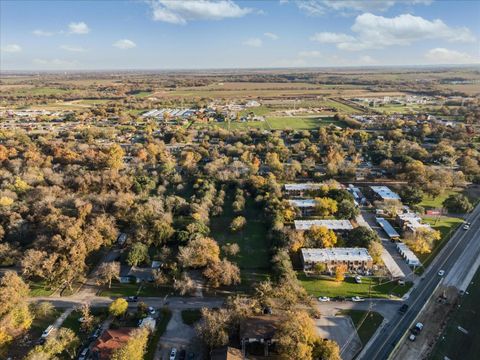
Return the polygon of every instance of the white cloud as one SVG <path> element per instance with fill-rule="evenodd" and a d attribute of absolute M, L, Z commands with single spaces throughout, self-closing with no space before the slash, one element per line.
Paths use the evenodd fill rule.
<path fill-rule="evenodd" d="M 216 1 L 206 0 L 186 1 L 154 0 L 150 2 L 153 12 L 153 20 L 160 21 L 176 24 L 185 24 L 189 21 L 194 20 L 219 20 L 227 18 L 240 18 L 253 11 L 251 8 L 242 8 L 234 2 L 230 0 L 222 0 Z"/>
<path fill-rule="evenodd" d="M 84 52 L 87 50 L 79 46 L 63 45 L 61 45 L 60 48 L 67 51 L 72 52 Z"/>
<path fill-rule="evenodd" d="M 310 39 L 317 42 L 324 43 L 339 43 L 353 41 L 355 40 L 355 38 L 351 36 L 342 33 L 322 32 L 321 33 L 317 33 L 313 35 Z"/>
<path fill-rule="evenodd" d="M 2 52 L 11 53 L 16 53 L 22 51 L 22 49 L 20 45 L 16 44 L 8 44 L 5 46 L 0 48 Z"/>
<path fill-rule="evenodd" d="M 81 22 L 75 23 L 76 22 L 71 22 L 69 25 L 69 32 L 72 34 L 86 34 L 90 32 L 90 28 L 88 26 L 85 22 Z"/>
<path fill-rule="evenodd" d="M 243 42 L 243 45 L 259 48 L 262 47 L 263 43 L 261 39 L 259 38 L 249 38 Z"/>
<path fill-rule="evenodd" d="M 382 12 L 387 10 L 394 6 L 397 2 L 404 5 L 430 5 L 434 0 L 404 0 L 400 1 L 396 0 L 297 0 L 296 3 L 298 8 L 309 16 L 321 16 L 329 12 L 334 11 L 339 12 L 344 15 L 352 15 L 364 12 Z"/>
<path fill-rule="evenodd" d="M 330 33 L 319 33 L 314 35 L 311 40 L 327 43 L 336 43 L 338 48 L 342 50 L 355 51 L 370 49 L 379 49 L 396 45 L 409 45 L 415 41 L 436 39 L 440 39 L 455 42 L 474 42 L 475 38 L 468 28 L 464 27 L 454 28 L 448 26 L 442 20 L 438 19 L 431 21 L 418 16 L 414 16 L 410 14 L 404 14 L 391 18 L 366 13 L 356 17 L 355 21 L 351 29 L 355 36 L 346 34 Z"/>
<path fill-rule="evenodd" d="M 302 51 L 298 53 L 298 56 L 301 58 L 318 58 L 322 57 L 322 56 L 321 52 L 314 50 L 310 51 Z"/>
<path fill-rule="evenodd" d="M 72 61 L 61 59 L 56 58 L 52 59 L 45 59 L 37 58 L 33 60 L 33 64 L 39 65 L 44 68 L 50 68 L 54 69 L 63 68 L 70 68 L 75 67 L 79 64 L 78 63 L 77 61 Z"/>
<path fill-rule="evenodd" d="M 444 48 L 435 48 L 430 50 L 425 54 L 425 58 L 435 64 L 467 64 L 478 63 L 480 62 L 480 58 L 476 58 L 466 53 L 461 52 Z"/>
<path fill-rule="evenodd" d="M 136 47 L 136 44 L 132 41 L 128 39 L 123 39 L 116 41 L 113 45 L 113 46 L 123 50 L 128 49 L 130 49 Z"/>
<path fill-rule="evenodd" d="M 278 35 L 277 35 L 274 33 L 269 32 L 265 32 L 264 35 L 266 37 L 273 40 L 277 40 L 279 38 Z"/>
<path fill-rule="evenodd" d="M 54 32 L 45 31 L 40 29 L 37 29 L 32 32 L 35 36 L 42 36 L 46 37 L 53 36 L 54 34 Z"/>
<path fill-rule="evenodd" d="M 368 55 L 364 55 L 359 58 L 360 63 L 367 65 L 373 65 L 378 64 L 378 61 L 372 57 Z"/>

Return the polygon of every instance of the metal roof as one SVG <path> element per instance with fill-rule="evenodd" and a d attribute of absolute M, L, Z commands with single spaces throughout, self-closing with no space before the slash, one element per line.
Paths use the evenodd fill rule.
<path fill-rule="evenodd" d="M 295 230 L 309 230 L 313 226 L 323 226 L 328 229 L 335 230 L 352 230 L 353 226 L 349 220 L 294 220 Z"/>

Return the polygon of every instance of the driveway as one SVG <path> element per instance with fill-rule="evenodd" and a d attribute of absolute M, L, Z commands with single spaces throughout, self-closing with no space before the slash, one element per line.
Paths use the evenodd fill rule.
<path fill-rule="evenodd" d="M 181 310 L 173 310 L 171 318 L 164 333 L 160 339 L 159 343 L 158 343 L 154 359 L 157 360 L 168 360 L 172 348 L 176 348 L 178 352 L 182 349 L 185 349 L 187 353 L 192 352 L 196 355 L 195 359 L 202 359 L 203 346 L 197 336 L 193 326 L 190 326 L 183 323 L 181 315 Z"/>
<path fill-rule="evenodd" d="M 340 348 L 342 360 L 350 360 L 354 358 L 357 353 L 361 350 L 362 344 L 355 327 L 350 317 L 348 316 L 322 316 L 321 318 L 315 321 L 318 333 L 322 338 L 336 341 Z"/>

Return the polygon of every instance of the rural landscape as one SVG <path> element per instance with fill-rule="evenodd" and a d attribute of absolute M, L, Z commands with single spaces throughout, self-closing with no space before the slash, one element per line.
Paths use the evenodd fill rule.
<path fill-rule="evenodd" d="M 228 360 L 477 359 L 479 354 L 480 288 L 480 68 L 478 60 L 478 23 L 471 28 L 440 27 L 445 41 L 448 28 L 473 39 L 477 54 L 466 61 L 425 64 L 378 64 L 263 66 L 229 66 L 117 67 L 114 58 L 104 63 L 99 52 L 97 65 L 76 68 L 60 61 L 23 63 L 30 56 L 21 42 L 23 28 L 41 41 L 92 35 L 86 22 L 70 23 L 69 30 L 50 31 L 26 23 L 14 25 L 11 21 L 25 9 L 27 20 L 36 5 L 5 0 L 2 5 L 0 80 L 0 359 Z M 337 11 L 343 22 L 357 16 L 353 27 L 361 50 L 380 47 L 366 42 L 356 27 L 364 7 L 384 18 L 405 6 L 452 7 L 453 1 L 387 5 L 376 1 L 245 2 L 200 0 L 141 4 L 128 2 L 69 2 L 86 14 L 124 6 L 124 11 L 151 6 L 154 25 L 174 27 L 194 36 L 188 27 L 213 22 L 220 27 L 248 16 L 269 17 L 272 11 L 310 11 L 307 22 Z M 321 33 L 322 44 L 349 43 L 348 34 Z M 262 49 L 267 39 L 280 42 L 282 36 L 267 32 L 262 42 L 248 41 L 246 47 Z M 112 46 L 127 53 L 138 46 L 126 38 Z M 480 13 L 479 4 L 460 2 L 458 11 Z M 407 46 L 408 29 L 398 46 Z"/>

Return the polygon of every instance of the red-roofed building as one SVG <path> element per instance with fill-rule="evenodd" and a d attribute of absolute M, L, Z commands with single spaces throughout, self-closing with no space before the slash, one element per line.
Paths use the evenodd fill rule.
<path fill-rule="evenodd" d="M 107 360 L 111 358 L 113 351 L 121 347 L 130 339 L 130 335 L 134 328 L 120 328 L 118 329 L 109 329 L 105 331 L 97 340 L 94 345 L 92 351 L 95 358 L 102 360 Z"/>

